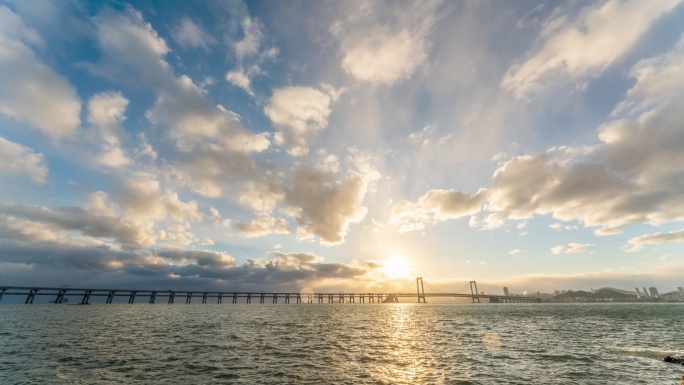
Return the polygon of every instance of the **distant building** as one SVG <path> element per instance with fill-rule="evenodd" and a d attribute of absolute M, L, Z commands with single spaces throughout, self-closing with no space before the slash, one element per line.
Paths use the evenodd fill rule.
<path fill-rule="evenodd" d="M 640 291 L 638 287 L 634 289 L 636 290 L 635 291 L 637 298 L 641 298 L 642 296 Z"/>
<path fill-rule="evenodd" d="M 647 287 L 643 287 L 643 289 L 644 297 L 648 297 L 649 295 L 648 296 L 648 292 L 646 288 Z"/>
<path fill-rule="evenodd" d="M 680 297 L 684 298 L 684 288 L 680 287 L 677 287 Z"/>
<path fill-rule="evenodd" d="M 650 296 L 655 298 L 659 298 L 660 297 L 658 292 L 657 288 L 653 287 L 649 287 Z"/>
<path fill-rule="evenodd" d="M 503 287 L 504 295 L 506 296 L 510 296 L 509 291 L 510 290 L 506 287 Z M 680 289 L 681 291 L 681 288 Z"/>
<path fill-rule="evenodd" d="M 558 290 L 555 290 L 554 293 L 555 296 L 557 296 L 561 294 L 562 293 Z"/>

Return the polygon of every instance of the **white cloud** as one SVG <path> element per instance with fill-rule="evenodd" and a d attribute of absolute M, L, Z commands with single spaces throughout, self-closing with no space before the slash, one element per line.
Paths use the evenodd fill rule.
<path fill-rule="evenodd" d="M 628 241 L 628 245 L 625 249 L 630 252 L 634 252 L 639 251 L 643 248 L 645 244 L 659 244 L 667 242 L 684 242 L 684 229 L 665 233 L 660 232 L 653 234 L 649 234 L 633 238 Z"/>
<path fill-rule="evenodd" d="M 285 197 L 285 191 L 275 175 L 267 174 L 267 177 L 262 180 L 249 181 L 243 184 L 239 198 L 239 202 L 243 205 L 252 209 L 258 212 L 272 212 L 278 204 L 284 201 Z"/>
<path fill-rule="evenodd" d="M 369 3 L 356 10 L 348 12 L 348 17 L 333 24 L 329 30 L 340 43 L 341 67 L 345 72 L 359 80 L 374 84 L 391 85 L 411 77 L 427 58 L 430 46 L 428 36 L 436 20 L 440 1 L 413 3 L 396 6 L 392 3 Z"/>
<path fill-rule="evenodd" d="M 87 66 L 94 72 L 108 77 L 116 81 L 132 81 L 152 87 L 156 94 L 155 106 L 146 112 L 146 117 L 154 124 L 167 127 L 170 131 L 170 137 L 175 141 L 177 153 L 167 154 L 169 175 L 180 183 L 187 185 L 200 194 L 211 197 L 219 197 L 230 183 L 232 178 L 251 174 L 254 168 L 251 154 L 263 151 L 269 147 L 270 143 L 266 135 L 249 132 L 242 125 L 238 115 L 221 105 L 213 105 L 206 95 L 206 91 L 185 75 L 175 77 L 164 57 L 170 50 L 149 23 L 145 22 L 141 13 L 130 8 L 124 13 L 106 10 L 94 18 L 98 40 L 103 57 L 103 61 Z M 116 160 L 116 153 L 111 153 L 112 160 Z"/>
<path fill-rule="evenodd" d="M 246 91 L 249 95 L 254 96 L 254 94 L 251 88 L 251 83 L 249 75 L 241 68 L 233 71 L 229 71 L 226 75 L 226 79 L 233 85 L 242 89 Z"/>
<path fill-rule="evenodd" d="M 300 167 L 293 172 L 292 188 L 286 191 L 287 212 L 296 219 L 300 226 L 297 232 L 299 238 L 303 239 L 318 236 L 324 244 L 338 244 L 343 242 L 351 223 L 356 223 L 365 217 L 367 209 L 361 205 L 367 190 L 367 183 L 361 175 L 351 173 L 341 180 L 336 180 L 334 174 L 321 170 L 309 167 Z"/>
<path fill-rule="evenodd" d="M 522 251 L 518 249 L 514 249 L 510 251 L 507 253 L 510 255 L 516 255 L 522 253 Z"/>
<path fill-rule="evenodd" d="M 331 112 L 330 105 L 332 96 L 317 89 L 308 87 L 287 87 L 280 89 L 275 89 L 264 112 L 279 131 L 274 135 L 276 144 L 287 148 L 289 153 L 294 156 L 302 156 L 308 154 L 308 145 L 322 129 L 326 127 L 328 123 L 327 119 Z"/>
<path fill-rule="evenodd" d="M 0 5 L 0 73 L 4 74 L 0 86 L 0 112 L 20 122 L 28 124 L 55 138 L 73 136 L 80 125 L 81 102 L 74 88 L 68 81 L 42 62 L 28 45 L 33 44 L 40 44 L 42 41 L 36 32 L 26 27 L 22 21 L 7 7 Z"/>
<path fill-rule="evenodd" d="M 235 228 L 243 237 L 251 238 L 264 236 L 271 233 L 280 234 L 288 234 L 292 231 L 287 221 L 282 218 L 274 218 L 267 214 L 262 213 L 257 215 L 253 221 L 249 223 L 242 223 L 240 222 L 236 223 Z"/>
<path fill-rule="evenodd" d="M 641 60 L 632 68 L 630 76 L 636 79 L 636 84 L 628 91 L 626 100 L 618 105 L 613 114 L 614 115 L 627 108 L 632 108 L 639 110 L 676 98 L 684 96 L 684 63 L 684 35 L 672 50 L 664 54 L 651 58 Z"/>
<path fill-rule="evenodd" d="M 176 193 L 172 191 L 162 191 L 159 182 L 152 175 L 138 174 L 126 179 L 121 182 L 116 194 L 117 201 L 129 217 L 142 220 L 155 220 L 171 218 L 177 221 L 200 221 L 203 217 L 198 210 L 198 205 L 196 201 L 185 202 L 181 201 Z"/>
<path fill-rule="evenodd" d="M 566 246 L 559 245 L 551 248 L 552 254 L 564 254 L 577 253 L 585 251 L 585 249 L 595 245 L 591 244 L 571 243 Z"/>
<path fill-rule="evenodd" d="M 502 82 L 503 87 L 513 91 L 520 99 L 552 85 L 566 83 L 569 79 L 578 80 L 596 76 L 631 49 L 650 27 L 655 20 L 675 8 L 682 0 L 668 0 L 654 3 L 637 0 L 610 0 L 602 3 L 589 5 L 582 9 L 577 17 L 571 20 L 567 16 L 554 13 L 543 28 L 539 45 L 524 62 L 509 69 Z"/>
<path fill-rule="evenodd" d="M 486 189 L 481 189 L 476 194 L 471 194 L 453 190 L 444 190 L 432 189 L 422 196 L 414 203 L 407 201 L 400 201 L 393 205 L 391 214 L 390 223 L 400 224 L 400 232 L 419 230 L 423 229 L 429 223 L 468 216 L 479 212 L 489 193 Z"/>
<path fill-rule="evenodd" d="M 31 149 L 17 143 L 12 142 L 0 137 L 0 170 L 13 173 L 22 173 L 28 175 L 37 183 L 45 183 L 48 173 L 48 171 L 43 154 L 37 153 Z"/>
<path fill-rule="evenodd" d="M 96 162 L 102 165 L 114 168 L 120 168 L 130 164 L 131 160 L 124 152 L 120 146 L 121 138 L 125 137 L 126 133 L 120 124 L 126 119 L 125 115 L 125 111 L 129 101 L 119 92 L 103 92 L 95 95 L 88 101 L 88 122 L 98 129 L 98 141 L 101 148 L 101 153 L 95 158 Z"/>
<path fill-rule="evenodd" d="M 209 51 L 211 46 L 217 43 L 216 39 L 204 31 L 201 26 L 195 23 L 187 17 L 184 17 L 179 25 L 172 33 L 174 40 L 184 47 L 203 48 L 205 52 Z"/>

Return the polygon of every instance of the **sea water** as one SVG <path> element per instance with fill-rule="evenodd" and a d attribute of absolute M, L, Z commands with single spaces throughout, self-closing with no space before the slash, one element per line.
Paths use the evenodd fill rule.
<path fill-rule="evenodd" d="M 0 384 L 194 384 L 213 383 L 236 384 L 626 384 L 680 384 L 684 366 L 661 362 L 660 358 L 669 353 L 684 350 L 684 304 L 375 304 L 174 304 L 103 304 L 86 306 L 43 304 L 26 305 L 0 304 Z"/>

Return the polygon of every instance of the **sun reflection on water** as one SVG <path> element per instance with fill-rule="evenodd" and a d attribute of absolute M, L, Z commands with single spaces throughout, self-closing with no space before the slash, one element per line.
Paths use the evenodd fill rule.
<path fill-rule="evenodd" d="M 419 322 L 416 305 L 411 304 L 391 304 L 387 308 L 384 339 L 386 346 L 386 356 L 378 360 L 380 364 L 375 367 L 373 375 L 380 383 L 389 384 L 437 383 L 443 380 L 443 376 L 436 377 L 434 371 L 429 370 L 436 364 L 435 359 L 425 347 L 430 345 L 420 339 L 426 337 L 424 331 Z"/>

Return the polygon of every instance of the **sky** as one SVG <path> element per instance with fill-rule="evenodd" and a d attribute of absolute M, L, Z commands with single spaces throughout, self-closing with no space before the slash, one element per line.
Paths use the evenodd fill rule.
<path fill-rule="evenodd" d="M 110 2 L 0 0 L 0 285 L 245 290 L 397 290 L 418 276 L 442 290 L 457 289 L 475 279 L 482 290 L 499 293 L 504 285 L 515 293 L 568 289 L 657 286 L 662 293 L 684 285 L 684 29 L 682 0 L 534 1 L 277 1 Z"/>

